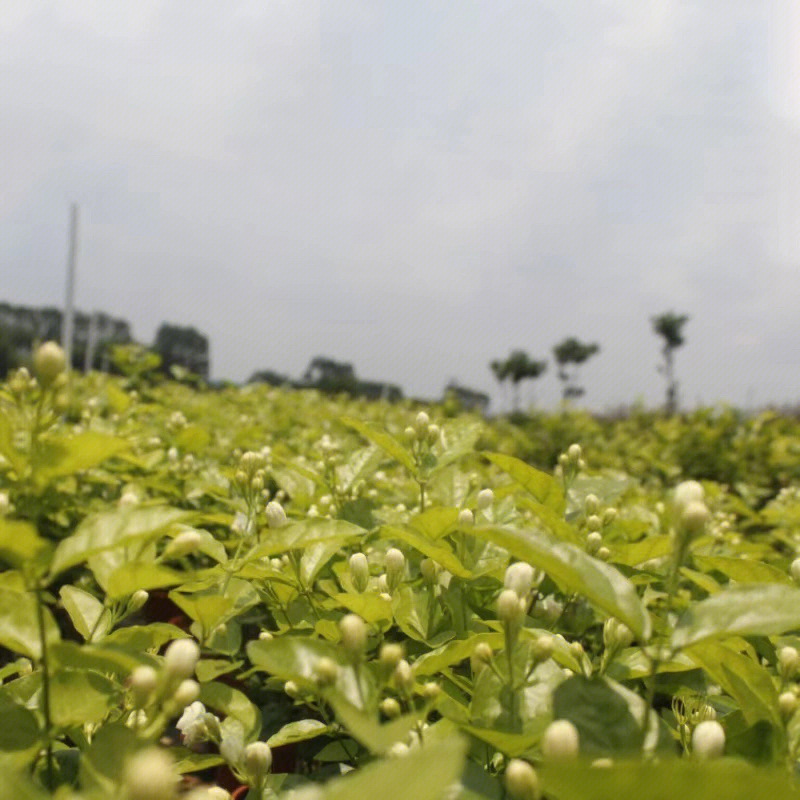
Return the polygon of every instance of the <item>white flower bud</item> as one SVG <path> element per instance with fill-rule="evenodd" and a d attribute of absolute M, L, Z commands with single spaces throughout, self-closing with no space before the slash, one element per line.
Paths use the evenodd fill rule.
<path fill-rule="evenodd" d="M 477 507 L 482 510 L 489 508 L 494 503 L 494 494 L 492 490 L 488 488 L 485 488 L 478 493 L 477 498 Z"/>
<path fill-rule="evenodd" d="M 171 642 L 167 648 L 164 655 L 166 671 L 172 676 L 182 680 L 192 676 L 200 656 L 200 649 L 193 639 L 178 639 Z"/>
<path fill-rule="evenodd" d="M 427 413 L 421 410 L 417 415 L 414 424 L 415 430 L 418 436 L 421 438 L 427 434 L 427 430 L 430 423 L 430 419 Z"/>
<path fill-rule="evenodd" d="M 264 641 L 268 641 L 273 639 L 273 636 L 271 632 L 265 630 L 261 630 L 259 634 L 259 640 Z"/>
<path fill-rule="evenodd" d="M 266 742 L 256 741 L 247 745 L 244 752 L 244 761 L 245 769 L 248 774 L 253 780 L 258 781 L 269 772 L 272 764 L 272 754 L 271 749 Z"/>
<path fill-rule="evenodd" d="M 524 608 L 520 599 L 516 592 L 510 589 L 505 589 L 499 595 L 497 601 L 497 611 L 498 619 L 505 624 L 510 625 L 514 625 L 520 622 L 524 615 Z"/>
<path fill-rule="evenodd" d="M 589 515 L 596 514 L 598 511 L 600 506 L 598 497 L 594 494 L 590 494 L 592 493 L 586 495 L 584 502 L 584 506 L 586 514 Z"/>
<path fill-rule="evenodd" d="M 148 592 L 144 590 L 138 590 L 130 596 L 128 603 L 128 611 L 132 613 L 141 609 L 147 602 L 149 598 Z"/>
<path fill-rule="evenodd" d="M 404 436 L 407 441 L 412 442 L 416 440 L 417 434 L 415 428 L 411 426 L 407 426 L 404 430 Z"/>
<path fill-rule="evenodd" d="M 391 578 L 402 573 L 405 565 L 405 558 L 403 553 L 397 548 L 391 548 L 386 552 L 384 562 L 387 575 L 389 577 L 391 585 Z"/>
<path fill-rule="evenodd" d="M 430 558 L 424 558 L 420 563 L 420 569 L 423 579 L 431 583 L 435 581 L 439 571 L 439 568 L 435 561 Z"/>
<path fill-rule="evenodd" d="M 553 636 L 546 634 L 541 634 L 533 642 L 531 648 L 532 657 L 536 663 L 540 663 L 550 658 L 554 650 L 554 641 Z"/>
<path fill-rule="evenodd" d="M 200 687 L 198 683 L 191 679 L 185 679 L 180 683 L 175 692 L 173 699 L 179 708 L 185 708 L 198 699 L 200 692 Z"/>
<path fill-rule="evenodd" d="M 458 523 L 461 525 L 468 526 L 474 524 L 474 517 L 473 512 L 469 509 L 462 509 L 458 515 Z"/>
<path fill-rule="evenodd" d="M 155 690 L 158 684 L 158 675 L 155 669 L 147 665 L 143 665 L 135 668 L 131 674 L 130 681 L 130 687 L 133 697 L 135 707 L 139 708 L 144 706 L 150 696 Z"/>
<path fill-rule="evenodd" d="M 604 624 L 603 631 L 603 638 L 605 647 L 612 650 L 628 647 L 633 643 L 633 634 L 629 628 L 623 623 L 614 617 L 610 617 Z"/>
<path fill-rule="evenodd" d="M 608 525 L 616 519 L 618 513 L 616 508 L 612 507 L 608 507 L 603 511 L 602 518 L 602 522 L 604 526 Z"/>
<path fill-rule="evenodd" d="M 703 503 L 705 497 L 704 490 L 701 484 L 693 480 L 681 482 L 675 489 L 673 501 L 675 506 L 679 513 L 687 506 L 693 502 Z"/>
<path fill-rule="evenodd" d="M 513 590 L 519 598 L 525 598 L 531 590 L 534 579 L 534 568 L 525 562 L 517 562 L 510 565 L 506 570 L 504 577 L 504 585 L 506 589 Z"/>
<path fill-rule="evenodd" d="M 318 683 L 322 686 L 329 686 L 335 683 L 337 679 L 339 671 L 339 666 L 331 659 L 327 657 L 321 657 L 317 663 L 315 670 L 315 676 Z"/>
<path fill-rule="evenodd" d="M 139 501 L 138 495 L 135 491 L 131 490 L 127 490 L 119 497 L 119 505 L 123 507 L 130 507 L 138 505 Z"/>
<path fill-rule="evenodd" d="M 300 691 L 298 686 L 295 681 L 290 680 L 285 682 L 284 686 L 284 690 L 287 696 L 293 699 L 297 699 L 300 695 Z"/>
<path fill-rule="evenodd" d="M 369 578 L 369 566 L 367 558 L 365 554 L 361 552 L 352 554 L 349 560 L 349 565 L 350 575 L 354 586 L 359 593 L 364 592 L 368 586 Z"/>
<path fill-rule="evenodd" d="M 531 765 L 526 761 L 516 758 L 509 761 L 505 775 L 505 782 L 506 788 L 512 800 L 539 800 L 541 794 L 537 774 Z"/>
<path fill-rule="evenodd" d="M 10 505 L 9 496 L 7 492 L 0 492 L 0 516 L 4 516 L 8 512 Z"/>
<path fill-rule="evenodd" d="M 265 514 L 269 528 L 277 528 L 281 527 L 287 523 L 287 516 L 281 504 L 274 500 L 273 500 L 266 504 Z"/>
<path fill-rule="evenodd" d="M 596 554 L 597 558 L 603 561 L 608 561 L 611 556 L 611 551 L 606 547 L 604 546 L 599 548 Z"/>
<path fill-rule="evenodd" d="M 398 702 L 395 698 L 390 697 L 383 700 L 380 705 L 380 710 L 388 719 L 393 719 L 401 715 L 401 708 Z"/>
<path fill-rule="evenodd" d="M 413 686 L 414 680 L 413 670 L 405 659 L 401 659 L 396 666 L 393 673 L 393 678 L 396 685 L 401 689 L 408 689 Z"/>
<path fill-rule="evenodd" d="M 200 786 L 191 790 L 183 796 L 183 800 L 231 800 L 231 794 L 226 790 L 218 786 Z"/>
<path fill-rule="evenodd" d="M 422 688 L 422 694 L 426 699 L 433 700 L 439 696 L 441 692 L 441 688 L 439 684 L 433 681 L 429 681 L 424 684 Z"/>
<path fill-rule="evenodd" d="M 709 511 L 703 502 L 692 501 L 683 507 L 680 516 L 681 525 L 691 534 L 698 534 L 703 530 L 709 518 Z"/>
<path fill-rule="evenodd" d="M 580 460 L 582 456 L 582 449 L 580 445 L 576 443 L 572 443 L 569 447 L 567 451 L 567 458 L 571 464 L 577 465 Z"/>
<path fill-rule="evenodd" d="M 586 550 L 590 555 L 597 553 L 602 545 L 602 535 L 596 530 L 588 534 L 586 542 Z"/>
<path fill-rule="evenodd" d="M 127 800 L 171 800 L 175 797 L 179 778 L 172 759 L 166 751 L 155 747 L 148 747 L 132 756 L 127 762 L 124 771 L 124 783 L 127 794 Z"/>
<path fill-rule="evenodd" d="M 695 755 L 702 759 L 709 759 L 718 757 L 723 754 L 725 746 L 725 733 L 720 723 L 715 720 L 706 720 L 697 725 L 692 735 L 692 750 Z"/>
<path fill-rule="evenodd" d="M 587 527 L 589 531 L 599 531 L 602 526 L 602 522 L 601 518 L 597 515 L 592 515 L 587 518 L 586 523 Z"/>
<path fill-rule="evenodd" d="M 66 359 L 64 351 L 55 341 L 48 341 L 38 347 L 33 357 L 33 366 L 41 385 L 45 388 L 49 387 L 66 368 Z"/>
<path fill-rule="evenodd" d="M 342 645 L 350 654 L 355 655 L 362 653 L 366 645 L 367 632 L 365 623 L 358 615 L 350 613 L 344 616 L 339 623 Z"/>
<path fill-rule="evenodd" d="M 400 758 L 408 755 L 411 749 L 405 743 L 401 742 L 396 742 L 389 748 L 388 755 L 391 757 Z"/>
<path fill-rule="evenodd" d="M 784 719 L 787 719 L 793 715 L 797 707 L 798 703 L 797 697 L 795 693 L 791 691 L 786 691 L 779 694 L 778 701 L 779 708 Z"/>
<path fill-rule="evenodd" d="M 388 594 L 391 600 L 391 597 L 389 589 L 389 585 L 387 575 L 384 573 L 378 577 L 377 582 L 377 587 L 380 594 Z"/>
<path fill-rule="evenodd" d="M 474 678 L 487 667 L 493 658 L 493 652 L 489 644 L 485 642 L 479 642 L 475 647 L 470 657 L 470 668 Z"/>
<path fill-rule="evenodd" d="M 569 720 L 561 719 L 550 723 L 545 731 L 541 744 L 542 754 L 546 760 L 557 761 L 568 761 L 576 758 L 579 751 L 579 736 L 577 728 Z"/>
<path fill-rule="evenodd" d="M 427 439 L 430 444 L 434 444 L 439 438 L 441 434 L 441 431 L 439 426 L 435 424 L 430 424 L 427 429 Z"/>
<path fill-rule="evenodd" d="M 402 645 L 397 643 L 388 642 L 381 645 L 379 657 L 381 664 L 388 669 L 393 670 L 403 658 L 404 653 L 404 649 Z"/>
<path fill-rule="evenodd" d="M 202 536 L 197 531 L 189 530 L 180 533 L 170 541 L 164 551 L 165 557 L 177 558 L 197 551 L 202 543 Z"/>
<path fill-rule="evenodd" d="M 785 646 L 778 651 L 778 663 L 780 672 L 785 680 L 789 680 L 794 677 L 796 673 L 800 670 L 800 655 L 795 647 Z"/>

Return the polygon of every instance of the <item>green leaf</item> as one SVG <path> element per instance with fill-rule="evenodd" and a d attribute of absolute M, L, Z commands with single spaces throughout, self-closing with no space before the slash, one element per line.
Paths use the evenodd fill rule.
<path fill-rule="evenodd" d="M 727 589 L 690 607 L 680 618 L 672 636 L 672 648 L 682 648 L 714 636 L 740 634 L 745 635 L 776 635 L 800 628 L 800 589 L 779 584 L 755 584 Z"/>
<path fill-rule="evenodd" d="M 22 478 L 26 475 L 28 465 L 26 456 L 15 447 L 14 436 L 14 428 L 11 421 L 6 413 L 0 408 L 0 453 L 11 465 L 18 479 Z"/>
<path fill-rule="evenodd" d="M 93 431 L 86 431 L 77 435 L 65 436 L 52 436 L 47 439 L 40 451 L 35 473 L 36 481 L 40 486 L 44 486 L 54 478 L 70 475 L 96 466 L 111 457 L 125 450 L 129 449 L 130 445 L 127 439 L 108 435 Z"/>
<path fill-rule="evenodd" d="M 516 733 L 498 730 L 493 728 L 485 728 L 475 725 L 460 725 L 459 728 L 463 731 L 490 745 L 497 750 L 510 757 L 518 757 L 530 752 L 540 742 L 546 722 L 542 720 L 541 730 L 525 733 Z"/>
<path fill-rule="evenodd" d="M 411 530 L 393 526 L 383 526 L 380 531 L 383 539 L 398 539 L 410 545 L 424 555 L 432 559 L 457 577 L 466 578 L 471 577 L 471 573 L 464 567 L 446 542 L 435 543 Z"/>
<path fill-rule="evenodd" d="M 312 518 L 286 525 L 280 528 L 268 529 L 264 535 L 265 540 L 249 554 L 248 559 L 258 559 L 297 549 L 307 549 L 318 544 L 341 544 L 362 539 L 366 534 L 365 529 L 344 520 L 334 519 L 316 519 Z"/>
<path fill-rule="evenodd" d="M 241 692 L 223 683 L 211 681 L 201 684 L 199 700 L 206 705 L 231 717 L 238 720 L 244 728 L 246 741 L 257 739 L 261 731 L 261 714 L 258 708 Z"/>
<path fill-rule="evenodd" d="M 562 516 L 566 504 L 561 485 L 553 476 L 539 470 L 512 456 L 499 453 L 491 453 L 483 452 L 483 456 L 507 473 L 533 497 L 536 501 L 557 514 Z"/>
<path fill-rule="evenodd" d="M 685 652 L 694 663 L 703 668 L 738 704 L 747 723 L 751 725 L 763 719 L 778 725 L 782 724 L 778 708 L 778 696 L 770 672 L 751 658 L 728 647 L 724 643 L 713 641 L 706 641 L 688 648 Z"/>
<path fill-rule="evenodd" d="M 501 649 L 504 644 L 504 633 L 482 633 L 473 635 L 466 639 L 452 641 L 440 647 L 423 654 L 414 663 L 414 674 L 419 677 L 437 674 L 447 667 L 460 663 L 471 656 L 477 644 L 482 643 L 487 643 L 494 649 Z"/>
<path fill-rule="evenodd" d="M 392 619 L 392 601 L 378 595 L 369 593 L 356 594 L 338 593 L 333 596 L 341 606 L 356 614 L 370 624 L 382 620 Z"/>
<path fill-rule="evenodd" d="M 86 644 L 80 645 L 75 642 L 59 642 L 50 647 L 49 651 L 53 666 L 75 669 L 90 670 L 101 673 L 125 678 L 138 666 L 143 664 L 158 667 L 158 662 L 154 656 L 141 651 L 128 649 L 117 644 L 109 644 L 107 638 L 102 644 L 92 645 Z"/>
<path fill-rule="evenodd" d="M 739 760 L 725 759 L 714 761 L 699 762 L 686 759 L 665 759 L 657 762 L 636 760 L 628 762 L 615 760 L 613 765 L 602 768 L 593 767 L 589 762 L 572 763 L 561 766 L 547 764 L 537 769 L 545 792 L 550 796 L 563 800 L 673 800 L 752 800 L 757 797 L 767 797 L 771 800 L 794 800 L 797 796 L 797 785 L 786 769 L 760 769 Z"/>
<path fill-rule="evenodd" d="M 0 588 L 0 644 L 14 652 L 23 654 L 38 662 L 41 656 L 41 648 L 37 618 L 37 602 L 36 595 L 30 592 L 21 593 Z M 48 643 L 54 643 L 60 640 L 59 630 L 49 609 L 45 607 L 41 610 L 44 618 L 46 639 Z"/>
<path fill-rule="evenodd" d="M 267 744 L 272 748 L 303 741 L 310 740 L 330 732 L 330 727 L 319 720 L 311 719 L 305 719 L 284 724 L 281 729 L 267 739 Z"/>
<path fill-rule="evenodd" d="M 635 751 L 641 748 L 641 730 L 624 699 L 602 679 L 575 676 L 559 684 L 553 694 L 553 718 L 558 719 L 568 719 L 578 729 L 581 752 L 585 754 L 616 754 Z"/>
<path fill-rule="evenodd" d="M 538 531 L 514 529 L 496 526 L 476 526 L 471 530 L 475 536 L 489 540 L 503 547 L 516 557 L 544 571 L 565 589 L 578 593 L 602 610 L 624 622 L 640 640 L 645 641 L 649 638 L 651 630 L 650 618 L 632 583 L 613 567 L 586 554 L 583 550 Z"/>
<path fill-rule="evenodd" d="M 457 781 L 462 769 L 466 753 L 466 742 L 460 737 L 454 737 L 450 740 L 431 744 L 412 752 L 403 758 L 378 760 L 351 774 L 328 782 L 323 787 L 320 800 L 353 800 L 357 798 L 379 798 L 383 800 L 441 800 L 447 787 Z"/>
<path fill-rule="evenodd" d="M 424 512 L 414 515 L 409 522 L 409 526 L 429 540 L 437 540 L 457 526 L 458 510 L 452 507 L 434 507 L 427 508 Z"/>
<path fill-rule="evenodd" d="M 416 466 L 410 452 L 388 432 L 374 423 L 366 422 L 350 417 L 341 417 L 341 423 L 355 430 L 365 438 L 381 448 L 399 463 L 403 465 L 412 475 L 416 475 Z"/>
<path fill-rule="evenodd" d="M 86 641 L 95 638 L 101 638 L 108 631 L 111 621 L 110 614 L 103 604 L 92 595 L 82 590 L 67 584 L 61 587 L 59 593 L 64 607 L 77 630 Z M 99 620 L 104 616 L 103 622 Z"/>
<path fill-rule="evenodd" d="M 424 719 L 425 714 L 421 712 L 410 713 L 386 723 L 382 724 L 365 712 L 360 710 L 336 693 L 332 693 L 326 698 L 334 710 L 338 720 L 356 740 L 368 749 L 373 755 L 385 755 L 394 743 L 407 739 L 409 732 Z"/>
<path fill-rule="evenodd" d="M 200 623 L 206 636 L 220 624 L 227 622 L 260 602 L 258 594 L 249 582 L 233 577 L 228 584 L 224 596 L 220 591 L 220 587 L 215 585 L 195 592 L 186 593 L 175 590 L 169 593 L 169 598 L 177 605 L 193 620 Z"/>
<path fill-rule="evenodd" d="M 39 536 L 34 526 L 25 521 L 8 519 L 0 516 L 0 559 L 15 568 L 21 567 L 26 563 L 38 557 L 48 546 L 48 542 Z"/>
<path fill-rule="evenodd" d="M 611 544 L 612 560 L 616 563 L 631 566 L 637 566 L 652 560 L 669 556 L 674 551 L 674 544 L 671 537 L 659 535 L 646 537 L 640 541 L 628 543 L 615 543 Z"/>
<path fill-rule="evenodd" d="M 134 562 L 123 564 L 112 572 L 108 579 L 108 598 L 113 599 L 118 599 L 132 594 L 139 589 L 147 590 L 169 586 L 184 582 L 188 578 L 185 574 L 152 562 Z"/>
<path fill-rule="evenodd" d="M 179 431 L 175 437 L 175 445 L 183 452 L 199 453 L 206 449 L 211 440 L 211 437 L 208 431 L 197 425 L 193 424 L 187 426 Z"/>
<path fill-rule="evenodd" d="M 104 640 L 104 644 L 114 643 L 135 652 L 156 651 L 168 642 L 178 638 L 189 638 L 185 632 L 176 626 L 165 623 L 151 623 L 145 626 L 131 626 L 119 628 L 106 636 Z"/>
<path fill-rule="evenodd" d="M 110 679 L 98 673 L 84 670 L 60 669 L 50 677 L 51 717 L 55 725 L 62 727 L 81 726 L 85 724 L 95 724 L 102 721 L 110 709 L 116 705 L 120 691 Z"/>
<path fill-rule="evenodd" d="M 0 689 L 0 751 L 12 751 L 25 750 L 36 744 L 42 733 L 35 713 L 31 710 L 26 708 L 6 693 L 4 690 Z"/>
<path fill-rule="evenodd" d="M 122 780 L 126 759 L 141 746 L 135 731 L 121 722 L 114 722 L 102 726 L 94 735 L 84 757 L 81 761 L 80 769 L 83 782 L 89 781 L 108 792 L 113 792 L 116 783 Z"/>
<path fill-rule="evenodd" d="M 52 576 L 83 562 L 95 554 L 124 545 L 133 545 L 157 538 L 165 534 L 175 524 L 186 521 L 191 518 L 192 512 L 166 507 L 157 506 L 138 508 L 124 507 L 91 515 L 79 524 L 74 534 L 60 542 L 56 549 L 51 567 Z"/>
<path fill-rule="evenodd" d="M 697 566 L 706 572 L 716 571 L 720 572 L 738 583 L 777 583 L 793 585 L 791 578 L 783 571 L 771 565 L 750 559 L 719 556 L 694 556 L 693 560 Z"/>

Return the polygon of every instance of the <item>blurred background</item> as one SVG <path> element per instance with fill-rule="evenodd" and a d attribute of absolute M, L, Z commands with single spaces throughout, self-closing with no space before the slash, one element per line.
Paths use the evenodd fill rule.
<path fill-rule="evenodd" d="M 436 399 L 452 384 L 491 400 L 491 408 L 555 407 L 566 393 L 577 405 L 602 412 L 633 403 L 664 404 L 670 358 L 681 407 L 727 402 L 745 408 L 800 402 L 800 4 L 789 0 L 543 0 L 539 2 L 312 2 L 163 0 L 54 2 L 0 0 L 0 346 L 6 366 L 26 356 L 32 338 L 60 335 L 69 255 L 71 206 L 77 204 L 74 363 L 102 365 L 103 343 L 129 339 L 160 348 L 165 359 L 216 380 L 245 381 L 257 372 L 274 381 L 356 380 L 373 384 L 370 392 Z M 678 345 L 653 320 L 668 311 L 680 318 Z M 553 348 L 572 338 L 583 347 L 559 365 Z"/>

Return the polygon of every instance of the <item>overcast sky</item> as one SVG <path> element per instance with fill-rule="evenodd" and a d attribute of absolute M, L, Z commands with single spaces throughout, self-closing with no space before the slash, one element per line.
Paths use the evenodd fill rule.
<path fill-rule="evenodd" d="M 298 376 L 317 353 L 353 362 L 359 376 L 398 382 L 408 394 L 436 397 L 450 378 L 499 397 L 487 362 L 518 347 L 541 359 L 568 334 L 599 342 L 602 351 L 583 370 L 587 406 L 600 409 L 639 399 L 654 405 L 665 391 L 650 316 L 671 309 L 692 315 L 676 362 L 684 403 L 800 401 L 800 5 L 794 0 L 602 0 L 365 2 L 101 0 L 0 0 L 0 301 L 34 305 L 63 303 L 69 202 L 80 203 L 81 223 L 76 305 L 126 317 L 140 341 L 151 341 L 161 320 L 195 326 L 210 337 L 213 376 L 243 380 L 258 367 Z M 539 404 L 554 404 L 558 389 L 553 365 L 533 388 Z"/>

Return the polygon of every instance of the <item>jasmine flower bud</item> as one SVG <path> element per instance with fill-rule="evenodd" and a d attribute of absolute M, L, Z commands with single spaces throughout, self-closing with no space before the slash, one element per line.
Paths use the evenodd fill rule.
<path fill-rule="evenodd" d="M 166 671 L 172 676 L 181 679 L 189 678 L 193 674 L 200 655 L 199 646 L 191 639 L 179 639 L 171 642 L 164 654 Z"/>
<path fill-rule="evenodd" d="M 281 504 L 274 500 L 273 500 L 266 504 L 265 513 L 268 525 L 271 528 L 277 528 L 281 527 L 287 523 L 287 516 Z"/>
<path fill-rule="evenodd" d="M 577 757 L 579 750 L 579 736 L 577 728 L 568 720 L 563 719 L 552 722 L 545 731 L 541 746 L 543 755 L 546 760 L 557 761 L 570 761 Z"/>
<path fill-rule="evenodd" d="M 505 782 L 506 788 L 512 800 L 538 800 L 541 796 L 538 777 L 534 769 L 528 762 L 516 758 L 509 761 L 505 775 Z"/>
<path fill-rule="evenodd" d="M 719 757 L 723 754 L 725 746 L 725 733 L 720 723 L 715 720 L 706 720 L 697 725 L 692 735 L 692 750 L 695 755 L 702 759 L 710 759 Z"/>
<path fill-rule="evenodd" d="M 361 552 L 352 554 L 349 560 L 349 565 L 350 575 L 354 586 L 359 593 L 364 592 L 368 586 L 369 578 L 369 567 L 367 558 L 365 554 Z"/>

